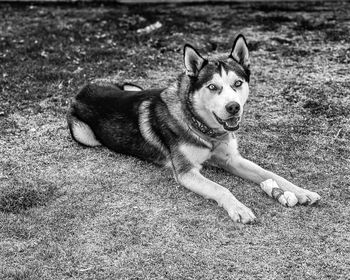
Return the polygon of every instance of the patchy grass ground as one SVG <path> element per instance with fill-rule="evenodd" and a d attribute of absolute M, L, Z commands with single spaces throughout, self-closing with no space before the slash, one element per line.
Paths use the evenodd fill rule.
<path fill-rule="evenodd" d="M 207 6 L 196 5 L 140 6 L 0 6 L 0 215 L 0 279 L 348 279 L 350 272 L 349 200 L 350 196 L 350 80 L 349 73 L 350 51 L 350 2 L 325 3 L 251 4 Z M 215 169 L 204 170 L 206 176 L 226 186 L 243 202 L 254 210 L 260 220 L 258 224 L 243 226 L 233 224 L 224 210 L 177 185 L 167 172 L 134 158 L 115 154 L 103 148 L 87 149 L 73 143 L 66 128 L 65 115 L 70 99 L 87 80 L 98 77 L 114 76 L 122 80 L 135 81 L 146 87 L 167 85 L 181 69 L 183 42 L 190 42 L 205 53 L 227 52 L 234 37 L 239 31 L 246 35 L 252 52 L 252 70 L 251 95 L 243 125 L 239 132 L 242 155 L 282 175 L 299 185 L 320 193 L 323 198 L 319 206 L 287 209 L 265 196 L 258 187 Z M 139 35 L 137 30 L 158 21 L 164 26 L 152 33 Z"/>

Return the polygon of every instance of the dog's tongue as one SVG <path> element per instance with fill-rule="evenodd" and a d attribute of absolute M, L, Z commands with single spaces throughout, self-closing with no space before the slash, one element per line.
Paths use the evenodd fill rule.
<path fill-rule="evenodd" d="M 228 126 L 233 127 L 234 127 L 238 124 L 239 118 L 232 117 L 234 118 L 231 118 L 225 121 Z"/>
<path fill-rule="evenodd" d="M 239 127 L 239 122 L 240 118 L 237 118 L 233 117 L 233 118 L 226 120 L 223 125 L 224 129 L 230 131 L 234 131 L 238 129 Z"/>

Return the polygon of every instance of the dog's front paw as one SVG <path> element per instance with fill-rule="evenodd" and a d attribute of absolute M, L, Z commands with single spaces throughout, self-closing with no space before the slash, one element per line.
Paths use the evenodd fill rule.
<path fill-rule="evenodd" d="M 256 217 L 253 213 L 252 210 L 247 207 L 243 204 L 238 201 L 233 204 L 230 205 L 229 209 L 227 209 L 227 211 L 229 215 L 234 222 L 246 224 L 248 223 L 252 223 L 255 221 Z"/>
<path fill-rule="evenodd" d="M 310 191 L 306 190 L 301 190 L 303 191 L 296 192 L 295 194 L 298 200 L 299 204 L 306 205 L 310 205 L 317 204 L 321 198 L 320 195 L 315 192 Z"/>

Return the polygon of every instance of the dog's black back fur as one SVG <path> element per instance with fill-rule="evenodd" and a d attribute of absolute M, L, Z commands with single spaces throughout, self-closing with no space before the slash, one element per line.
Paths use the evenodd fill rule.
<path fill-rule="evenodd" d="M 165 157 L 158 149 L 146 142 L 140 131 L 139 124 L 139 106 L 144 101 L 150 101 L 149 114 L 149 120 L 153 131 L 159 139 L 164 140 L 170 132 L 167 127 L 160 123 L 164 115 L 164 111 L 167 111 L 166 106 L 159 96 L 163 89 L 156 89 L 140 91 L 124 91 L 112 84 L 101 85 L 95 84 L 89 84 L 82 88 L 72 103 L 70 115 L 87 124 L 93 131 L 97 139 L 100 143 L 114 151 L 121 153 L 134 155 L 146 160 L 152 159 L 153 162 L 161 164 L 164 163 Z"/>

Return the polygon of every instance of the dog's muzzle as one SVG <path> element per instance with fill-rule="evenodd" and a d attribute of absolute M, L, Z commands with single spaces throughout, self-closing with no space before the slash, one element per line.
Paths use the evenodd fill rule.
<path fill-rule="evenodd" d="M 238 129 L 239 129 L 239 123 L 241 119 L 242 118 L 238 115 L 232 117 L 225 120 L 224 120 L 220 118 L 213 112 L 213 114 L 218 122 L 222 125 L 225 130 L 230 131 L 234 131 Z"/>

